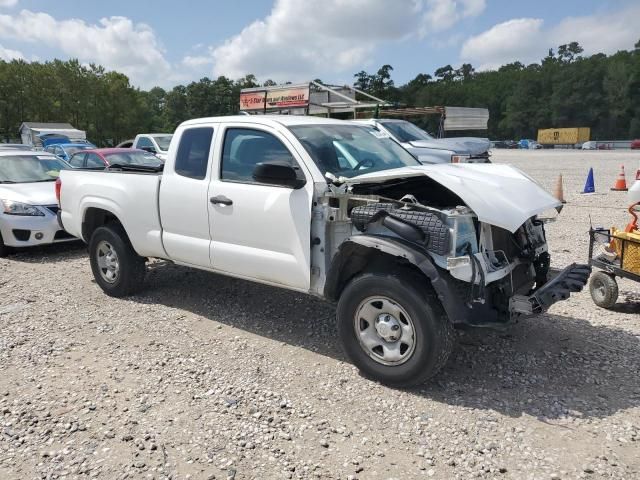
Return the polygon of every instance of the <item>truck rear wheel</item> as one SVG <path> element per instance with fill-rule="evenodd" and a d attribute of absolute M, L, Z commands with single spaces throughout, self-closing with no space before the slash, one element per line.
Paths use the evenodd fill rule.
<path fill-rule="evenodd" d="M 365 273 L 352 280 L 343 291 L 337 306 L 337 316 L 338 328 L 345 352 L 350 359 L 364 375 L 388 385 L 406 387 L 423 383 L 434 376 L 445 364 L 453 348 L 454 340 L 454 331 L 438 299 L 425 280 L 408 272 L 399 274 Z"/>
<path fill-rule="evenodd" d="M 143 284 L 145 273 L 145 259 L 136 254 L 124 230 L 119 224 L 109 224 L 109 225 L 97 228 L 91 237 L 89 247 L 90 263 L 95 280 L 106 294 L 115 297 L 124 297 L 136 292 Z"/>

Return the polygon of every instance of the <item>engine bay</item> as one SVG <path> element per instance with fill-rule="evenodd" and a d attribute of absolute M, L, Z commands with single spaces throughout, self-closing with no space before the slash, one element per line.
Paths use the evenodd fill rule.
<path fill-rule="evenodd" d="M 321 199 L 315 210 L 314 218 L 324 218 L 326 222 L 323 231 L 328 259 L 332 258 L 342 243 L 355 236 L 364 235 L 395 238 L 412 245 L 428 254 L 434 264 L 440 269 L 449 273 L 451 282 L 459 292 L 468 307 L 486 311 L 487 307 L 496 311 L 490 316 L 493 322 L 505 322 L 509 320 L 509 299 L 514 295 L 529 295 L 546 282 L 549 268 L 549 260 L 543 222 L 532 216 L 513 233 L 500 227 L 481 222 L 459 196 L 427 177 L 397 179 L 380 184 L 374 183 L 330 188 Z"/>

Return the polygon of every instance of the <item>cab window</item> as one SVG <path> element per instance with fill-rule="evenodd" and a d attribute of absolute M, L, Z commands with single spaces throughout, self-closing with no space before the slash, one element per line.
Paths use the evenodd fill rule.
<path fill-rule="evenodd" d="M 206 177 L 209 156 L 213 135 L 213 128 L 209 127 L 186 128 L 181 136 L 176 157 L 175 168 L 175 172 L 179 175 L 195 179 L 201 180 Z"/>
<path fill-rule="evenodd" d="M 290 152 L 280 140 L 270 133 L 258 130 L 242 128 L 228 128 L 225 134 L 223 149 L 221 180 L 254 183 L 253 174 L 254 168 L 258 163 L 271 162 L 286 163 L 298 171 L 298 175 L 302 176 L 299 166 Z"/>

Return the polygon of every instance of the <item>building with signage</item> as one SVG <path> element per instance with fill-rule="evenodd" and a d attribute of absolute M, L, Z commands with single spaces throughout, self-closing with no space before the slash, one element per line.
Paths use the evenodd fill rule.
<path fill-rule="evenodd" d="M 331 86 L 312 81 L 307 83 L 259 87 L 242 89 L 240 96 L 240 111 L 249 114 L 265 114 L 320 115 L 347 119 L 379 117 L 390 118 L 402 118 L 432 115 L 440 115 L 440 125 L 438 129 L 438 136 L 443 137 L 446 131 L 477 130 L 486 130 L 489 117 L 488 108 L 450 107 L 400 107 L 350 86 Z"/>
<path fill-rule="evenodd" d="M 356 118 L 356 112 L 363 109 L 373 109 L 383 106 L 392 106 L 387 102 L 349 86 L 328 86 L 314 81 L 306 83 L 250 88 L 241 90 L 240 99 L 240 110 L 249 114 L 262 114 L 275 113 L 297 115 L 322 115 L 331 116 L 335 114 L 351 114 Z M 356 100 L 356 92 L 369 101 L 362 101 Z"/>

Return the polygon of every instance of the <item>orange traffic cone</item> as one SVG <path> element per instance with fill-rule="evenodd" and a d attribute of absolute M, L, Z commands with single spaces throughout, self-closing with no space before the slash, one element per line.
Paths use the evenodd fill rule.
<path fill-rule="evenodd" d="M 628 191 L 624 169 L 624 165 L 621 165 L 621 170 L 615 182 L 613 187 L 610 189 L 613 191 Z"/>
<path fill-rule="evenodd" d="M 554 192 L 554 197 L 565 205 L 566 201 L 564 198 L 563 191 L 563 179 L 562 174 L 560 174 L 557 180 L 557 181 Z"/>

